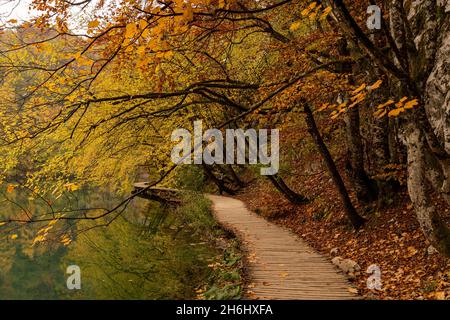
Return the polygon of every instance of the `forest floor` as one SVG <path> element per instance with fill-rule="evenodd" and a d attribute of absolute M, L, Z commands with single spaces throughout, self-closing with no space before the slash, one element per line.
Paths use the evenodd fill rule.
<path fill-rule="evenodd" d="M 360 265 L 361 271 L 353 276 L 351 280 L 365 299 L 450 299 L 450 261 L 431 251 L 428 246 L 417 222 L 414 211 L 405 190 L 393 195 L 392 204 L 384 209 L 374 208 L 363 215 L 369 220 L 364 228 L 356 232 L 352 230 L 345 216 L 337 193 L 332 182 L 326 173 L 307 175 L 299 168 L 294 170 L 287 181 L 291 187 L 313 199 L 308 205 L 293 205 L 283 198 L 266 179 L 256 179 L 236 197 L 241 200 L 253 211 L 275 223 L 289 228 L 317 250 L 331 259 L 335 256 L 353 260 Z M 370 274 L 366 273 L 367 268 L 373 264 L 380 266 L 381 272 L 382 290 L 367 289 L 367 280 Z M 450 222 L 450 213 L 441 203 L 434 203 L 442 209 L 441 213 Z M 361 213 L 365 210 L 359 206 L 355 205 Z"/>
<path fill-rule="evenodd" d="M 248 187 L 237 197 L 246 203 L 250 209 L 260 214 L 269 220 L 280 225 L 288 227 L 318 251 L 332 259 L 336 255 L 357 262 L 361 267 L 361 272 L 356 274 L 352 281 L 358 289 L 358 293 L 367 299 L 450 299 L 450 261 L 441 257 L 437 254 L 428 252 L 428 246 L 420 229 L 406 194 L 399 195 L 395 206 L 369 217 L 369 221 L 364 228 L 356 232 L 350 228 L 342 210 L 338 204 L 339 200 L 333 189 L 332 184 L 321 175 L 309 181 L 310 187 L 324 190 L 329 198 L 327 202 L 331 207 L 336 207 L 329 216 L 324 213 L 323 208 L 315 206 L 314 201 L 310 204 L 297 206 L 291 205 L 270 185 L 259 182 Z M 382 290 L 368 290 L 367 285 L 367 280 L 370 275 L 365 272 L 371 264 L 378 265 L 381 269 Z"/>

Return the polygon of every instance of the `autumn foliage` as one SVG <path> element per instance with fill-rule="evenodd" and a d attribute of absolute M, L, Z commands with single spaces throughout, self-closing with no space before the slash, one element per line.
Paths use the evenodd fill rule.
<path fill-rule="evenodd" d="M 0 174 L 7 197 L 21 189 L 48 205 L 49 211 L 35 215 L 22 208 L 2 218 L 0 228 L 2 236 L 14 240 L 24 225 L 37 224 L 33 240 L 34 246 L 53 239 L 68 247 L 76 235 L 71 231 L 78 220 L 86 221 L 93 227 L 110 223 L 138 194 L 130 195 L 138 168 L 145 168 L 152 186 L 176 186 L 179 169 L 170 160 L 172 130 L 179 128 L 192 128 L 193 121 L 201 120 L 211 128 L 278 128 L 283 133 L 298 128 L 282 150 L 300 155 L 313 151 L 315 163 L 323 169 L 321 176 L 332 178 L 330 185 L 339 192 L 347 217 L 356 230 L 374 219 L 364 208 L 390 209 L 393 194 L 407 192 L 427 245 L 431 245 L 443 256 L 450 256 L 450 233 L 446 219 L 437 208 L 449 202 L 450 156 L 446 123 L 442 120 L 448 106 L 442 92 L 449 89 L 440 80 L 448 76 L 448 53 L 441 35 L 449 29 L 449 12 L 433 0 L 429 3 L 382 6 L 382 30 L 369 30 L 366 25 L 368 1 L 251 0 L 227 0 L 97 1 L 33 0 L 31 6 L 37 13 L 26 21 L 10 20 L 1 27 L 0 72 L 2 84 L 0 91 Z M 52 205 L 62 197 L 83 188 L 106 188 L 124 199 L 106 208 L 52 210 Z M 220 192 L 236 193 L 243 187 L 252 168 L 224 165 L 201 168 Z M 290 184 L 292 173 L 287 169 L 268 181 L 298 209 L 316 196 Z M 432 12 L 431 19 L 419 19 Z M 435 197 L 440 199 L 440 206 L 434 204 Z"/>

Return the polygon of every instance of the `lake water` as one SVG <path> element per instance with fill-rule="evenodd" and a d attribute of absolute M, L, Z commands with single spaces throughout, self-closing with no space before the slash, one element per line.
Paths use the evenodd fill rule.
<path fill-rule="evenodd" d="M 209 280 L 211 271 L 208 266 L 219 253 L 202 239 L 201 231 L 188 224 L 179 213 L 143 199 L 135 199 L 128 208 L 107 227 L 100 227 L 86 232 L 76 233 L 90 227 L 92 223 L 83 221 L 75 223 L 58 222 L 56 227 L 49 232 L 48 238 L 56 238 L 32 246 L 37 233 L 45 224 L 28 227 L 22 226 L 16 230 L 0 226 L 0 299 L 183 299 L 195 297 L 195 291 Z M 54 211 L 86 208 L 110 206 L 121 199 L 104 193 L 96 192 L 83 192 L 78 190 L 56 200 L 51 205 Z M 23 214 L 24 209 L 34 216 L 50 211 L 49 205 L 41 199 L 30 197 L 30 193 L 16 190 L 11 193 L 4 192 L 5 198 L 1 203 L 3 217 Z M 80 266 L 81 289 L 69 290 L 66 283 L 70 274 L 66 273 L 67 267 L 73 265 Z M 64 246 L 58 238 L 62 229 L 72 241 L 68 246 Z M 10 238 L 13 234 L 18 236 L 14 239 Z"/>

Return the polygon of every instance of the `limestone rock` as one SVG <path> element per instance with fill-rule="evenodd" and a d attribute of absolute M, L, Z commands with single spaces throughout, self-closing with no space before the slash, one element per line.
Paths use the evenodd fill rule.
<path fill-rule="evenodd" d="M 336 247 L 330 250 L 330 255 L 333 256 L 337 256 L 338 254 L 339 249 Z"/>
<path fill-rule="evenodd" d="M 351 276 L 353 276 L 357 274 L 361 269 L 359 265 L 354 261 L 350 259 L 345 259 L 341 257 L 336 257 L 332 259 L 332 263 L 342 270 L 345 273 Z"/>
<path fill-rule="evenodd" d="M 435 249 L 431 244 L 427 249 L 427 253 L 428 255 L 432 255 L 438 253 L 437 249 Z"/>

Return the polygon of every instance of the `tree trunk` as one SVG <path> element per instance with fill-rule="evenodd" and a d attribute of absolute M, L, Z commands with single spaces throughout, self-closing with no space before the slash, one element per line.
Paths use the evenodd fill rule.
<path fill-rule="evenodd" d="M 349 177 L 355 189 L 358 200 L 364 203 L 368 203 L 376 199 L 377 195 L 377 192 L 367 174 L 364 165 L 364 147 L 360 130 L 360 121 L 359 108 L 355 107 L 348 110 L 344 116 L 346 127 L 346 139 L 348 154 L 349 168 Z M 338 49 L 339 55 L 345 59 L 350 57 L 350 52 L 348 48 L 348 41 L 345 37 L 339 39 L 338 44 Z M 340 65 L 340 72 L 347 76 L 349 83 L 353 85 L 355 83 L 352 75 L 354 70 L 351 63 L 346 62 Z M 348 97 L 343 98 L 348 99 Z"/>
<path fill-rule="evenodd" d="M 447 176 L 441 164 L 431 152 L 426 152 L 424 158 L 425 156 L 425 168 L 427 180 L 428 180 L 435 191 L 439 192 L 443 199 L 450 205 L 450 194 L 448 191 L 446 182 L 448 181 Z"/>
<path fill-rule="evenodd" d="M 346 128 L 346 137 L 348 153 L 348 157 L 350 166 L 349 171 L 349 175 L 353 184 L 358 200 L 365 204 L 375 200 L 377 197 L 377 192 L 366 172 L 364 166 L 364 151 L 362 139 L 360 132 L 360 128 L 359 109 L 355 107 L 347 111 L 345 118 Z"/>
<path fill-rule="evenodd" d="M 403 84 L 409 91 L 407 96 L 418 98 L 421 103 L 425 103 L 426 114 L 423 105 L 415 109 L 416 117 L 406 123 L 406 129 L 403 134 L 407 149 L 408 167 L 408 191 L 416 212 L 417 218 L 428 241 L 445 256 L 450 257 L 450 232 L 448 227 L 438 214 L 430 199 L 430 191 L 426 184 L 426 180 L 436 183 L 437 174 L 426 168 L 426 153 L 430 152 L 440 164 L 443 180 L 442 191 L 446 192 L 450 191 L 450 173 L 449 158 L 450 148 L 448 112 L 450 108 L 450 96 L 448 86 L 450 77 L 448 57 L 450 50 L 450 6 L 444 1 L 417 0 L 417 1 L 396 0 L 386 1 L 389 8 L 390 34 L 394 40 L 395 49 L 391 46 L 396 58 L 392 60 L 370 41 L 358 25 L 342 0 L 334 0 L 332 4 L 336 10 L 338 19 L 342 22 L 342 29 L 350 36 L 354 36 L 369 55 L 372 61 L 378 65 L 385 73 Z"/>
<path fill-rule="evenodd" d="M 233 168 L 232 165 L 227 165 L 228 170 L 229 170 L 234 181 L 239 187 L 243 188 L 245 185 L 245 184 L 239 177 L 236 172 Z"/>
<path fill-rule="evenodd" d="M 378 198 L 377 205 L 381 208 L 388 206 L 393 195 L 400 184 L 396 181 L 383 178 L 383 176 L 387 171 L 388 164 L 395 164 L 406 163 L 406 156 L 404 162 L 400 162 L 400 155 L 401 151 L 404 146 L 398 142 L 396 137 L 397 127 L 394 119 L 387 117 L 377 118 L 372 115 L 377 110 L 377 106 L 385 102 L 389 96 L 389 91 L 385 89 L 381 88 L 371 98 L 371 107 L 368 111 L 368 117 L 372 119 L 369 132 L 371 141 L 369 156 L 372 160 L 371 173 L 372 176 L 381 176 L 375 179 L 377 186 L 377 194 Z M 386 86 L 389 87 L 389 82 Z M 373 82 L 376 80 L 372 78 Z"/>
<path fill-rule="evenodd" d="M 217 168 L 220 173 L 220 177 L 217 179 L 220 179 L 223 183 L 227 183 L 233 185 L 234 188 L 235 186 L 237 190 L 238 189 L 241 187 L 236 183 L 235 182 L 234 177 L 230 177 L 229 175 L 230 173 L 226 168 L 221 165 L 212 165 L 213 168 Z"/>
<path fill-rule="evenodd" d="M 303 204 L 308 202 L 309 200 L 305 197 L 302 195 L 297 193 L 287 186 L 287 185 L 282 178 L 277 175 L 269 175 L 268 178 L 276 188 L 287 200 L 293 204 Z M 248 148 L 249 150 L 248 140 L 245 140 L 247 150 Z M 248 163 L 248 156 L 246 153 L 245 158 Z"/>
<path fill-rule="evenodd" d="M 344 206 L 345 211 L 350 221 L 355 229 L 359 229 L 365 223 L 365 219 L 360 216 L 357 212 L 352 203 L 347 190 L 341 176 L 331 155 L 328 149 L 321 136 L 316 124 L 314 117 L 310 108 L 306 102 L 304 104 L 304 109 L 306 116 L 306 122 L 308 130 L 316 144 L 325 162 L 329 172 L 335 184 L 340 196 Z"/>
<path fill-rule="evenodd" d="M 207 165 L 203 164 L 202 167 L 203 165 L 204 170 L 207 175 L 211 180 L 219 189 L 219 193 L 221 194 L 224 192 L 228 193 L 230 195 L 235 195 L 236 192 L 233 190 L 227 187 L 224 182 L 217 178 L 212 171 Z"/>
<path fill-rule="evenodd" d="M 272 176 L 268 175 L 270 176 L 267 176 L 272 183 L 280 193 L 282 193 L 284 197 L 292 203 L 295 204 L 303 204 L 308 202 L 309 200 L 305 197 L 304 196 L 297 193 L 288 187 L 282 178 L 277 175 Z"/>
<path fill-rule="evenodd" d="M 425 155 L 426 149 L 426 143 L 424 135 L 414 124 L 410 124 L 407 134 L 405 134 L 405 139 L 407 144 L 408 164 L 408 189 L 411 200 L 414 206 L 418 221 L 425 236 L 429 243 L 445 256 L 450 258 L 450 230 L 446 224 L 439 215 L 430 198 L 430 191 L 426 183 L 426 159 Z"/>

